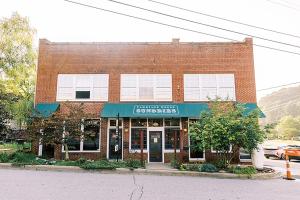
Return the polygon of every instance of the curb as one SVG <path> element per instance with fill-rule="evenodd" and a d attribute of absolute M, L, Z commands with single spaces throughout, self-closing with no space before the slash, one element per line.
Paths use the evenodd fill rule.
<path fill-rule="evenodd" d="M 20 167 L 12 166 L 11 163 L 0 163 L 0 169 L 13 169 L 17 170 L 20 169 L 40 171 L 48 171 L 65 172 L 92 173 L 115 174 L 126 174 L 149 175 L 172 176 L 178 176 L 201 177 L 206 177 L 224 179 L 242 179 L 263 180 L 281 178 L 281 174 L 278 172 L 265 174 L 255 174 L 251 176 L 245 175 L 240 175 L 223 172 L 213 173 L 204 172 L 182 171 L 177 170 L 173 169 L 168 170 L 148 169 L 136 169 L 132 170 L 124 168 L 118 168 L 115 170 L 86 170 L 79 167 L 73 166 L 66 166 L 44 165 L 27 165 Z"/>

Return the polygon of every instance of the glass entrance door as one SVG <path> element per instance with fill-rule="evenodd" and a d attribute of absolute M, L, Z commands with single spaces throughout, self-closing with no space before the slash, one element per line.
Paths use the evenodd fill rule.
<path fill-rule="evenodd" d="M 162 154 L 162 131 L 149 131 L 149 162 L 161 162 L 163 161 Z"/>
<path fill-rule="evenodd" d="M 116 133 L 116 129 L 110 129 L 109 132 L 109 159 L 122 159 L 122 130 L 121 128 L 119 134 L 118 134 Z M 119 135 L 119 138 L 118 136 Z"/>

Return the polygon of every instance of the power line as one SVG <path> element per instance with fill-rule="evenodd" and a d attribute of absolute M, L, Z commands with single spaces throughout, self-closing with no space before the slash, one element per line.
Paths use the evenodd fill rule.
<path fill-rule="evenodd" d="M 292 6 L 290 6 L 280 2 L 269 0 L 265 0 L 267 1 L 273 4 L 274 4 L 287 8 L 292 9 L 298 11 L 300 11 L 300 9 L 296 8 Z"/>
<path fill-rule="evenodd" d="M 107 1 L 123 5 L 134 8 L 157 14 L 185 21 L 196 24 L 205 26 L 216 29 L 242 35 L 259 39 L 264 40 L 270 42 L 277 43 L 283 45 L 290 46 L 298 48 L 300 48 L 300 46 L 274 40 L 266 38 L 259 36 L 254 35 L 240 32 L 224 28 L 208 24 L 197 21 L 192 20 L 164 13 L 149 9 L 141 7 L 126 3 L 113 0 L 107 0 Z"/>
<path fill-rule="evenodd" d="M 261 89 L 256 90 L 259 91 L 257 92 L 268 90 L 277 88 L 287 86 L 296 84 L 300 83 L 300 81 L 298 82 L 290 83 L 282 85 L 275 86 Z"/>
<path fill-rule="evenodd" d="M 192 13 L 201 15 L 217 19 L 233 23 L 241 25 L 246 26 L 253 28 L 260 29 L 266 31 L 275 33 L 292 37 L 299 38 L 300 38 L 300 36 L 293 34 L 283 32 L 274 30 L 273 29 L 269 29 L 262 27 L 241 22 L 225 18 L 220 17 L 213 15 L 189 9 L 177 6 L 165 3 L 159 1 L 151 0 L 147 0 L 149 1 L 158 4 L 173 8 L 185 11 Z"/>
<path fill-rule="evenodd" d="M 149 22 L 173 28 L 191 32 L 209 36 L 213 37 L 227 40 L 236 42 L 240 42 L 238 40 L 221 36 L 216 35 L 199 31 L 191 29 L 173 25 L 165 23 L 152 20 L 144 18 L 131 15 L 128 14 L 115 11 L 94 6 L 78 2 L 76 2 L 69 0 L 63 0 L 63 1 L 74 4 L 99 10 L 116 14 L 140 20 Z M 272 47 L 258 44 L 254 44 L 252 45 L 267 49 L 283 52 L 292 54 L 296 55 L 300 55 L 300 53 L 292 51 L 285 50 Z"/>

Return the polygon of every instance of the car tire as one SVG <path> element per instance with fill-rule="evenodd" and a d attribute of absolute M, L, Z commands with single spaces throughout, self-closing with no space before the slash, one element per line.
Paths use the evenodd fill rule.
<path fill-rule="evenodd" d="M 268 159 L 269 159 L 269 156 L 264 156 Z"/>

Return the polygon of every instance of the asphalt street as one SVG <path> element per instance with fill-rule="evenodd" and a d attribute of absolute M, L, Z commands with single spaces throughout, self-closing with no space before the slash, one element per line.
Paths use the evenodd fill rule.
<path fill-rule="evenodd" d="M 100 200 L 114 199 L 123 200 L 135 200 L 139 199 L 148 200 L 164 200 L 168 199 L 177 200 L 199 199 L 208 200 L 233 200 L 237 199 L 246 200 L 260 199 L 267 200 L 280 200 L 284 199 L 295 200 L 299 200 L 300 194 L 300 181 L 287 181 L 282 179 L 262 180 L 217 179 L 213 178 L 173 176 L 135 175 L 130 174 L 126 175 L 112 174 L 106 174 L 86 172 L 82 173 L 70 172 L 39 171 L 15 169 L 0 169 L 0 178 L 1 182 L 0 191 L 0 200 L 83 200 L 87 199 L 91 200 L 95 199 Z"/>
<path fill-rule="evenodd" d="M 266 167 L 270 167 L 284 174 L 286 173 L 286 162 L 285 160 L 271 159 L 266 159 L 264 160 L 264 164 Z M 298 160 L 291 160 L 290 165 L 291 170 L 292 174 L 295 178 L 300 179 L 300 161 Z"/>

